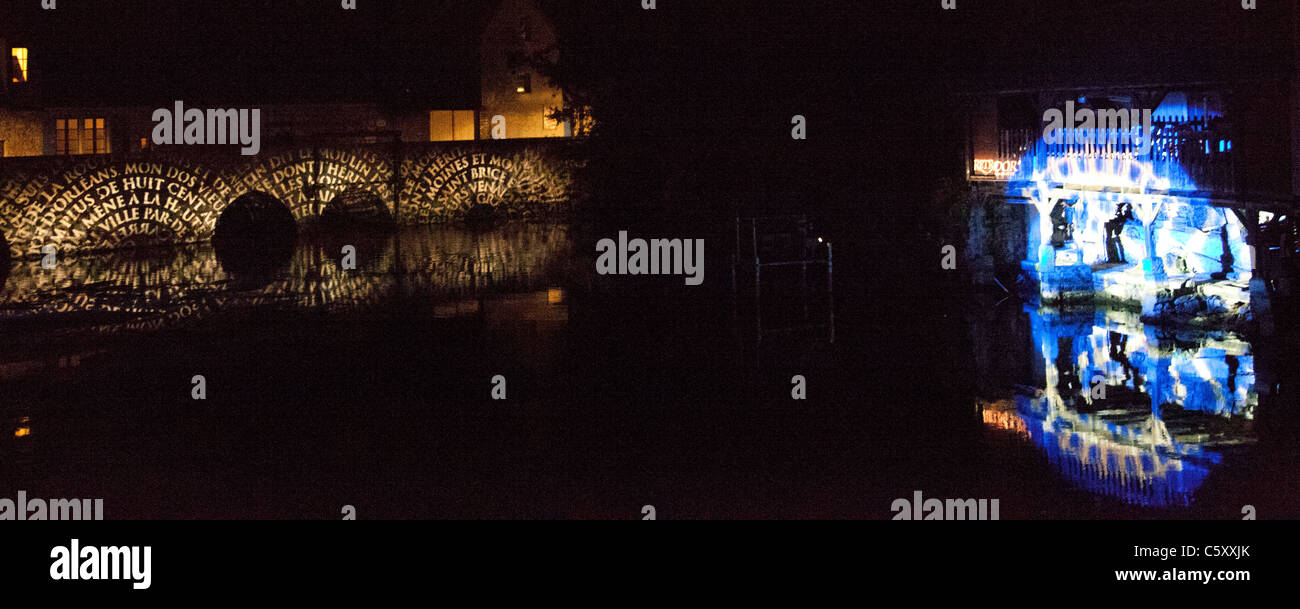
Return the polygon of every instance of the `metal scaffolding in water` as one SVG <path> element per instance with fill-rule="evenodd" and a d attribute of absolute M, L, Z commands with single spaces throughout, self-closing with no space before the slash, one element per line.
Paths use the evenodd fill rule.
<path fill-rule="evenodd" d="M 732 258 L 732 290 L 734 301 L 739 301 L 741 272 L 747 280 L 752 270 L 754 319 L 757 341 L 761 342 L 765 333 L 794 332 L 825 329 L 830 343 L 835 341 L 834 293 L 833 288 L 833 248 L 831 243 L 812 233 L 812 225 L 806 215 L 735 217 L 735 243 Z M 802 310 L 797 323 L 784 325 L 764 324 L 764 278 L 766 269 L 768 287 L 789 286 L 790 278 L 782 275 L 779 270 L 797 268 L 799 272 L 797 287 Z M 809 286 L 809 267 L 816 271 L 824 267 L 824 286 Z M 824 308 L 825 322 L 815 321 L 814 316 L 816 308 Z M 824 306 L 809 301 L 824 296 Z"/>

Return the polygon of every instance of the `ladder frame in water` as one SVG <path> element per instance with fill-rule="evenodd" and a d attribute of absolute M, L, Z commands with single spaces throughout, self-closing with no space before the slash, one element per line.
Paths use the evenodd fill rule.
<path fill-rule="evenodd" d="M 754 311 L 757 342 L 761 342 L 764 332 L 789 332 L 821 328 L 828 328 L 830 344 L 835 342 L 835 319 L 833 281 L 833 246 L 831 242 L 825 241 L 827 251 L 825 259 L 807 257 L 808 219 L 806 214 L 736 217 L 734 222 L 735 244 L 732 255 L 732 287 L 733 299 L 737 294 L 737 269 L 743 265 L 754 270 Z M 803 297 L 804 319 L 809 320 L 807 274 L 808 265 L 823 265 L 827 267 L 826 293 L 828 300 L 828 322 L 820 324 L 806 324 L 764 329 L 762 307 L 762 268 L 767 267 L 800 266 L 800 290 Z M 758 228 L 760 221 L 782 220 L 795 223 L 804 245 L 800 259 L 763 262 L 758 246 Z M 748 221 L 749 227 L 752 262 L 744 263 L 740 251 L 742 246 L 741 235 L 743 221 Z"/>

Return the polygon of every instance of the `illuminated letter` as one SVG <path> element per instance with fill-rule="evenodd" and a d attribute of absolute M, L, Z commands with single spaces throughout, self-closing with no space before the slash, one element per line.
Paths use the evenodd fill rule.
<path fill-rule="evenodd" d="M 356 0 L 342 0 L 341 5 L 343 9 L 348 10 L 356 10 Z"/>
<path fill-rule="evenodd" d="M 56 265 L 56 256 L 57 248 L 53 245 L 46 245 L 42 247 L 41 251 L 44 255 L 42 259 L 41 266 L 43 269 L 48 270 L 54 269 Z"/>
<path fill-rule="evenodd" d="M 641 520 L 656 520 L 656 512 L 655 508 L 651 505 L 646 505 L 642 508 L 641 512 L 644 516 Z"/>
<path fill-rule="evenodd" d="M 350 505 L 345 505 L 342 509 L 343 516 L 343 520 L 356 520 L 356 511 L 354 506 Z"/>
<path fill-rule="evenodd" d="M 41 5 L 43 9 L 48 10 L 56 10 L 56 0 L 42 0 Z"/>
<path fill-rule="evenodd" d="M 956 10 L 956 0 L 941 0 L 941 8 L 944 10 Z"/>
<path fill-rule="evenodd" d="M 792 399 L 797 400 L 806 400 L 806 381 L 804 375 L 794 375 L 792 378 L 793 387 L 791 393 Z"/>
<path fill-rule="evenodd" d="M 794 126 L 791 131 L 792 139 L 797 140 L 806 140 L 806 118 L 802 115 L 796 115 L 792 117 L 792 123 Z"/>
<path fill-rule="evenodd" d="M 1242 507 L 1243 520 L 1256 520 L 1256 508 L 1252 505 L 1246 505 Z"/>
<path fill-rule="evenodd" d="M 954 246 L 950 245 L 945 245 L 941 250 L 943 257 L 941 261 L 941 268 L 944 270 L 952 270 L 956 269 L 956 251 Z"/>
<path fill-rule="evenodd" d="M 1242 0 L 1242 8 L 1246 10 L 1256 10 L 1256 0 Z"/>
<path fill-rule="evenodd" d="M 491 139 L 506 139 L 506 120 L 504 116 L 499 114 L 492 117 L 491 122 Z"/>
<path fill-rule="evenodd" d="M 647 10 L 651 10 L 655 9 L 656 5 L 656 0 L 642 0 L 641 4 L 643 8 Z"/>

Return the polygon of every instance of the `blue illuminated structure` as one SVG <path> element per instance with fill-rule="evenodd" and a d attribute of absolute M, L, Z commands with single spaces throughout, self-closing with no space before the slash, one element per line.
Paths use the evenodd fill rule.
<path fill-rule="evenodd" d="M 1006 178 L 1006 197 L 1026 201 L 1037 213 L 1028 214 L 1024 268 L 1039 282 L 1041 300 L 1050 302 L 1089 299 L 1095 296 L 1141 308 L 1150 317 L 1166 317 L 1179 310 L 1178 298 L 1195 294 L 1196 303 L 1182 308 L 1198 315 L 1243 314 L 1250 300 L 1249 289 L 1255 254 L 1246 241 L 1247 230 L 1235 213 L 1213 205 L 1184 169 L 1182 160 L 1157 145 L 1145 156 L 1109 149 L 1047 145 L 1041 138 L 1021 158 L 1014 173 Z"/>
<path fill-rule="evenodd" d="M 1221 460 L 1227 446 L 1250 441 L 1249 427 L 1258 401 L 1255 385 L 1254 358 L 1250 344 L 1230 334 L 1203 333 L 1175 340 L 1156 327 L 1142 324 L 1117 311 L 1065 316 L 1030 310 L 1032 340 L 1040 357 L 1034 360 L 1033 371 L 1041 390 L 984 408 L 985 424 L 1015 432 L 1040 447 L 1059 472 L 1078 487 L 1133 504 L 1154 507 L 1189 506 L 1197 489 Z"/>

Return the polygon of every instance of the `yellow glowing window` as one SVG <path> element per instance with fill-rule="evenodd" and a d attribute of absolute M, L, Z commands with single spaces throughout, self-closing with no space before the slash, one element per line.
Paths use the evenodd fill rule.
<path fill-rule="evenodd" d="M 475 119 L 473 110 L 436 110 L 430 112 L 430 141 L 454 141 L 475 139 Z"/>
<path fill-rule="evenodd" d="M 61 155 L 94 154 L 105 154 L 111 152 L 111 147 L 105 118 L 70 118 L 56 120 L 55 131 L 55 153 Z"/>
<path fill-rule="evenodd" d="M 549 111 L 544 111 L 543 116 L 543 125 L 544 129 L 549 130 L 556 130 L 559 126 L 559 122 L 550 116 Z"/>
<path fill-rule="evenodd" d="M 11 48 L 11 55 L 14 68 L 11 80 L 15 83 L 20 83 L 28 81 L 28 48 Z"/>
<path fill-rule="evenodd" d="M 520 73 L 515 76 L 515 92 L 521 94 L 526 94 L 531 92 L 531 75 L 527 73 Z"/>

